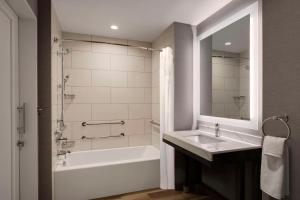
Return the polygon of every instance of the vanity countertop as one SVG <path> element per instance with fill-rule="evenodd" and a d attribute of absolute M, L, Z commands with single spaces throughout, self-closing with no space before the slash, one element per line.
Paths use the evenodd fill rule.
<path fill-rule="evenodd" d="M 213 161 L 214 155 L 219 154 L 233 152 L 249 150 L 254 149 L 260 149 L 261 145 L 256 144 L 247 142 L 240 140 L 235 139 L 224 136 L 216 137 L 213 133 L 200 131 L 201 130 L 192 130 L 190 131 L 180 131 L 165 133 L 163 135 L 163 139 L 180 147 L 205 159 L 209 161 Z"/>

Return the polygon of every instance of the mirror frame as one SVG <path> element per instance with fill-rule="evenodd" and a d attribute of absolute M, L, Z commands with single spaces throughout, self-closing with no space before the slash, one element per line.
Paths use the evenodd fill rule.
<path fill-rule="evenodd" d="M 216 123 L 233 126 L 252 129 L 259 130 L 261 126 L 262 116 L 262 27 L 261 10 L 261 6 L 258 1 L 251 5 L 237 12 L 229 17 L 214 25 L 209 29 L 199 34 L 196 40 L 197 44 L 197 54 L 198 60 L 194 66 L 194 79 L 197 81 L 194 81 L 194 101 L 197 101 L 194 104 L 194 110 L 196 109 L 194 116 L 196 115 L 198 121 Z M 200 100 L 201 102 L 200 93 L 201 95 L 200 88 L 200 41 L 239 20 L 248 15 L 250 15 L 250 82 L 250 120 L 245 120 L 226 118 L 202 115 L 200 113 Z"/>

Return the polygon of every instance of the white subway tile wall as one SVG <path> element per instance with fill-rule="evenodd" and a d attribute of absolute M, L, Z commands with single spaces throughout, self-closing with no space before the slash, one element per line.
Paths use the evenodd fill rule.
<path fill-rule="evenodd" d="M 156 122 L 160 123 L 160 66 L 160 55 L 158 52 L 154 52 L 152 58 L 152 96 L 151 94 L 152 102 L 152 119 Z M 152 143 L 152 145 L 158 148 L 160 148 L 160 127 L 155 126 L 151 126 L 152 138 L 151 137 Z M 156 48 L 160 47 L 161 46 L 157 46 Z"/>
<path fill-rule="evenodd" d="M 60 116 L 61 101 L 59 101 L 59 89 L 58 84 L 60 83 L 61 79 L 61 67 L 61 58 L 57 53 L 60 49 L 59 44 L 52 42 L 51 47 L 51 98 L 52 96 L 51 103 L 52 105 L 51 110 L 52 120 L 51 124 L 52 142 L 52 167 L 55 167 L 56 163 L 57 146 L 55 142 L 55 133 L 58 129 L 59 128 L 57 122 Z M 52 8 L 51 18 L 52 16 L 51 22 L 52 20 L 51 27 L 51 36 L 52 38 L 56 37 L 60 39 L 61 39 L 61 32 L 58 20 L 56 14 Z"/>
<path fill-rule="evenodd" d="M 217 51 L 214 51 L 214 55 L 225 55 L 231 57 L 236 57 L 239 59 L 233 58 L 229 58 L 213 57 L 212 62 L 212 91 L 213 103 L 212 110 L 213 116 L 233 118 L 238 118 L 249 119 L 250 111 L 249 101 L 250 91 L 249 85 L 250 81 L 249 76 L 249 59 L 248 52 L 244 52 L 240 54 Z M 244 103 L 240 104 L 234 101 L 234 97 L 238 97 L 240 96 L 245 96 L 245 100 Z"/>
<path fill-rule="evenodd" d="M 75 146 L 70 150 L 77 151 L 96 149 L 114 148 L 130 146 L 148 145 L 152 144 L 152 127 L 150 123 L 152 116 L 152 56 L 151 52 L 134 48 L 113 45 L 66 41 L 63 46 L 71 51 L 64 58 L 65 75 L 69 75 L 70 77 L 66 84 L 66 93 L 75 95 L 74 99 L 65 99 L 65 113 L 66 128 L 64 132 L 65 136 L 75 141 Z M 80 39 L 138 45 L 151 47 L 151 43 L 142 42 L 78 34 L 68 33 L 63 33 L 64 39 Z M 91 123 L 110 122 L 121 121 L 125 121 L 125 125 L 110 125 L 82 126 L 83 121 Z M 122 133 L 126 134 L 125 137 L 115 137 L 90 140 L 89 139 L 81 140 L 82 136 L 91 137 L 96 137 L 116 136 Z"/>

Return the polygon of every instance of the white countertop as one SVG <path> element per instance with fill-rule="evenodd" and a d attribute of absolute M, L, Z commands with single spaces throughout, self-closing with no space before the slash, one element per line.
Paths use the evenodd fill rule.
<path fill-rule="evenodd" d="M 218 154 L 232 152 L 261 148 L 261 145 L 256 144 L 243 141 L 223 136 L 217 137 L 213 133 L 205 132 L 197 130 L 193 130 L 189 131 L 179 131 L 167 133 L 162 134 L 164 139 L 170 142 L 207 160 L 213 161 L 213 155 Z M 204 144 L 194 141 L 188 138 L 188 136 L 193 136 L 195 135 L 201 135 L 206 136 L 215 140 L 220 140 L 217 142 L 211 142 Z"/>

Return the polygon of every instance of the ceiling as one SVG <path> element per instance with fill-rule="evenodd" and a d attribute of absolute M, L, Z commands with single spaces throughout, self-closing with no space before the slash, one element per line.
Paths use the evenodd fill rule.
<path fill-rule="evenodd" d="M 249 50 L 250 40 L 250 16 L 247 16 L 243 18 L 230 25 L 219 31 L 213 34 L 213 40 L 212 45 L 214 50 L 225 51 L 227 52 L 238 53 L 244 52 Z M 225 43 L 227 42 L 231 42 L 231 46 L 226 46 Z"/>
<path fill-rule="evenodd" d="M 173 21 L 195 25 L 202 21 L 209 16 L 230 2 L 232 0 L 52 0 L 55 9 L 63 31 L 112 37 L 153 42 Z M 111 30 L 110 27 L 112 24 L 119 25 L 119 30 Z"/>

